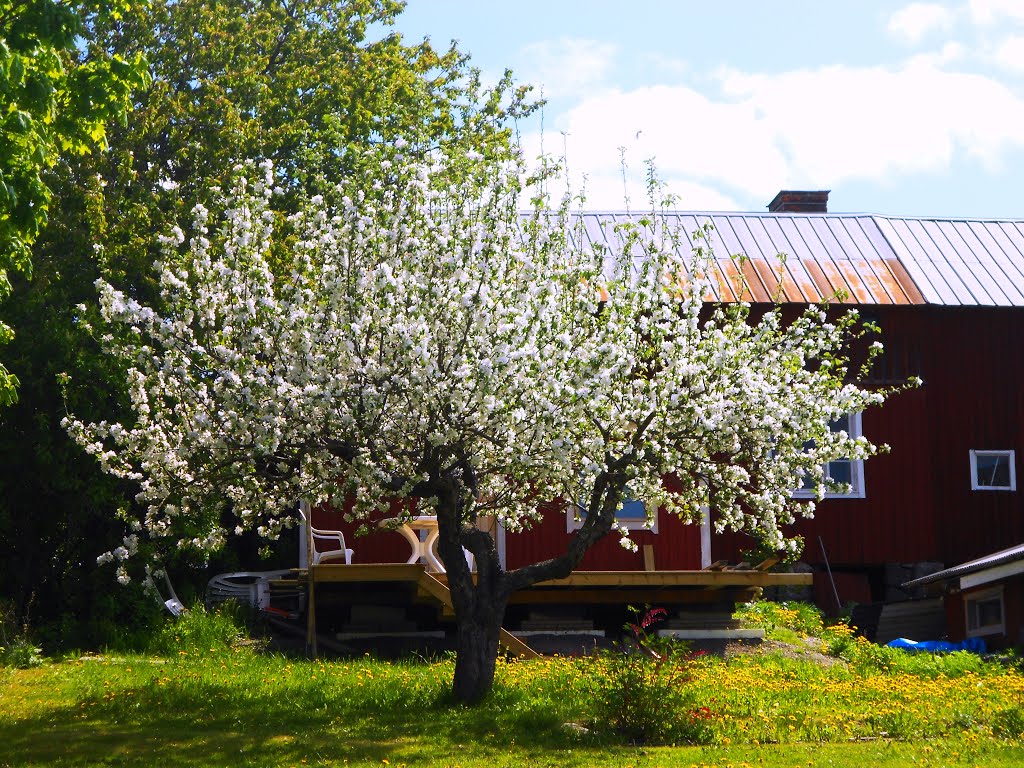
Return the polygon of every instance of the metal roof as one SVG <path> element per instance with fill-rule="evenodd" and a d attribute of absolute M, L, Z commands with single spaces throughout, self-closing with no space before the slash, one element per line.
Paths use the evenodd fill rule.
<path fill-rule="evenodd" d="M 1024 306 L 1024 220 L 983 220 L 904 218 L 865 214 L 673 212 L 661 215 L 668 226 L 688 235 L 709 222 L 713 228 L 707 241 L 715 255 L 718 287 L 714 299 L 728 301 L 812 303 L 824 301 L 852 304 L 921 304 L 963 306 Z M 614 225 L 638 220 L 645 214 L 585 212 L 580 215 L 588 243 L 614 244 Z"/>
<path fill-rule="evenodd" d="M 1024 560 L 1024 544 L 1021 544 L 926 576 L 907 582 L 901 586 L 910 588 L 942 581 L 950 581 L 969 574 Z"/>

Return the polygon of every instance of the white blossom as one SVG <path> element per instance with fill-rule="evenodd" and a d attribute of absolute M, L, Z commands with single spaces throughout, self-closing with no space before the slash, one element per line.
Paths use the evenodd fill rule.
<path fill-rule="evenodd" d="M 777 310 L 755 320 L 746 305 L 706 305 L 708 250 L 667 225 L 658 213 L 608 228 L 609 246 L 589 247 L 566 203 L 519 214 L 521 167 L 494 167 L 469 152 L 469 166 L 437 155 L 421 166 L 398 154 L 367 157 L 366 172 L 340 185 L 335 210 L 319 195 L 291 223 L 290 250 L 276 275 L 270 265 L 275 241 L 271 166 L 252 184 L 242 175 L 218 206 L 195 208 L 189 239 L 178 226 L 160 240 L 169 256 L 160 264 L 160 309 L 146 307 L 101 280 L 98 285 L 102 318 L 122 331 L 103 336 L 106 347 L 126 365 L 133 423 L 64 421 L 69 433 L 112 474 L 138 482 L 142 532 L 154 541 L 206 553 L 224 545 L 221 510 L 231 508 L 231 531 L 277 535 L 300 497 L 314 503 L 350 496 L 355 518 L 366 519 L 395 496 L 413 495 L 427 456 L 455 478 L 459 456 L 471 466 L 475 492 L 465 509 L 496 514 L 509 531 L 527 529 L 542 513 L 538 500 L 588 501 L 601 478 L 691 522 L 699 522 L 701 506 L 713 506 L 717 527 L 750 532 L 779 550 L 793 549 L 782 527 L 813 511 L 813 502 L 794 500 L 789 492 L 810 477 L 824 494 L 821 466 L 836 458 L 866 458 L 878 450 L 868 440 L 828 432 L 831 419 L 880 403 L 886 393 L 866 391 L 848 380 L 843 348 L 855 321 L 812 307 L 787 326 Z M 97 560 L 124 562 L 139 550 L 135 538 Z M 633 546 L 625 527 L 616 526 L 625 546 Z"/>

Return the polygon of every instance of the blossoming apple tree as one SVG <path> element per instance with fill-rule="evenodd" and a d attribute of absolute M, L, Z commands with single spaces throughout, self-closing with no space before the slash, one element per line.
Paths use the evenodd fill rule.
<path fill-rule="evenodd" d="M 586 243 L 567 202 L 551 208 L 540 194 L 532 214 L 517 211 L 524 185 L 521 166 L 469 156 L 416 155 L 402 146 L 371 151 L 339 190 L 337 210 L 314 197 L 283 234 L 273 232 L 274 174 L 268 163 L 250 182 L 242 172 L 215 214 L 197 206 L 189 235 L 176 228 L 164 241 L 160 307 L 145 307 L 104 281 L 98 283 L 107 346 L 125 365 L 134 413 L 133 423 L 65 421 L 71 434 L 107 471 L 137 483 L 144 514 L 123 546 L 105 558 L 118 560 L 121 579 L 141 536 L 183 549 L 216 550 L 230 533 L 253 529 L 271 537 L 292 523 L 296 500 L 354 499 L 353 516 L 366 520 L 397 498 L 415 497 L 437 510 L 440 556 L 447 568 L 459 636 L 454 695 L 471 702 L 491 689 L 503 611 L 514 590 L 570 573 L 590 546 L 614 530 L 629 547 L 628 532 L 615 519 L 627 492 L 692 523 L 710 505 L 718 527 L 749 531 L 777 550 L 792 548 L 781 527 L 814 508 L 789 493 L 809 478 L 824 493 L 823 465 L 834 458 L 865 458 L 878 450 L 864 438 L 830 431 L 829 421 L 881 402 L 884 396 L 851 382 L 848 346 L 857 328 L 853 314 L 835 320 L 817 306 L 786 323 L 777 309 L 753 318 L 747 305 L 714 305 L 710 261 L 703 240 L 668 228 L 657 209 L 615 229 L 612 248 Z M 561 557 L 503 571 L 492 537 L 474 524 L 480 515 L 492 515 L 509 530 L 527 529 L 539 517 L 539 502 L 559 498 L 579 506 L 583 522 Z M 462 548 L 474 554 L 479 578 L 472 579 Z"/>

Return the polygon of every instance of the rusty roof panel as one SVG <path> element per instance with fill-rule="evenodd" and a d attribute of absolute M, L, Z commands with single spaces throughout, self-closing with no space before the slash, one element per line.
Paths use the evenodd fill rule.
<path fill-rule="evenodd" d="M 931 259 L 927 257 L 927 253 L 909 230 L 905 221 L 892 221 L 885 219 L 878 221 L 878 231 L 891 248 L 894 257 L 900 262 L 904 269 L 925 299 L 926 303 L 943 304 L 957 303 L 945 280 L 934 267 Z"/>
<path fill-rule="evenodd" d="M 714 227 L 706 239 L 716 258 L 713 292 L 716 300 L 780 301 L 798 304 L 833 300 L 838 290 L 846 294 L 845 304 L 927 304 L 985 306 L 1024 306 L 1024 221 L 1000 221 L 906 218 L 861 214 L 769 214 L 679 212 L 662 215 L 665 225 L 681 232 L 677 250 L 683 259 L 695 244 L 689 235 L 707 221 Z M 639 220 L 640 215 L 623 213 L 584 213 L 581 234 L 587 247 L 604 246 L 614 252 L 615 224 Z M 779 260 L 779 254 L 787 254 L 784 263 Z"/>
<path fill-rule="evenodd" d="M 905 292 L 894 280 L 888 279 L 891 275 L 884 262 L 884 257 L 877 259 L 867 257 L 863 248 L 854 240 L 854 234 L 870 252 L 874 252 L 869 240 L 864 236 L 860 224 L 855 220 L 841 220 L 830 226 L 819 218 L 812 221 L 813 227 L 822 239 L 831 238 L 836 249 L 860 260 L 864 269 L 870 271 L 874 281 L 868 282 L 875 302 L 880 304 L 905 303 Z M 850 226 L 854 227 L 851 234 Z"/>
<path fill-rule="evenodd" d="M 719 276 L 719 298 L 724 301 L 750 301 L 751 297 L 744 284 L 745 280 L 739 270 L 738 263 L 732 260 L 718 260 L 716 264 Z"/>
<path fill-rule="evenodd" d="M 907 271 L 903 264 L 896 258 L 884 259 L 884 264 L 889 270 L 894 280 L 906 289 L 907 304 L 919 305 L 923 305 L 928 303 L 925 297 Z"/>
<path fill-rule="evenodd" d="M 790 300 L 803 303 L 814 303 L 820 292 L 807 268 L 807 261 L 800 259 L 788 259 L 786 265 L 796 290 Z"/>

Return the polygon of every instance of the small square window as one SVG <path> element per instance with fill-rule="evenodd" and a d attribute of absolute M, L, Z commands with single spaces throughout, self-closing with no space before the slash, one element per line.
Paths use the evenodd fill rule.
<path fill-rule="evenodd" d="M 971 482 L 971 490 L 991 490 L 1012 491 L 1016 490 L 1015 464 L 1015 452 L 1011 450 L 970 450 Z"/>
<path fill-rule="evenodd" d="M 1002 587 L 964 595 L 965 607 L 967 636 L 971 637 L 1005 633 L 1003 592 Z"/>

